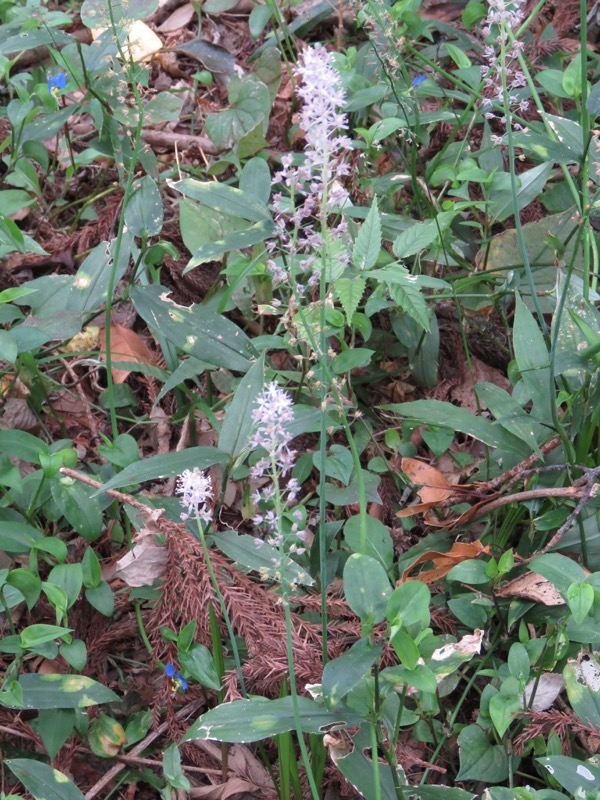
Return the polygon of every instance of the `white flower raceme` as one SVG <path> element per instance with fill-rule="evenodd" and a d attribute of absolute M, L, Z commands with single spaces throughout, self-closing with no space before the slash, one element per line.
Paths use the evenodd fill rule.
<path fill-rule="evenodd" d="M 213 498 L 212 482 L 206 474 L 197 468 L 192 470 L 184 470 L 177 482 L 176 492 L 181 495 L 180 501 L 185 511 L 180 515 L 183 520 L 187 519 L 191 516 L 199 518 L 208 523 L 212 517 L 212 511 L 209 506 Z"/>
<path fill-rule="evenodd" d="M 252 447 L 263 447 L 269 455 L 257 463 L 253 471 L 253 477 L 258 477 L 264 474 L 266 470 L 272 468 L 272 461 L 284 476 L 293 466 L 295 453 L 289 449 L 289 444 L 293 438 L 286 426 L 294 419 L 292 398 L 274 382 L 265 387 L 257 399 L 257 407 L 252 414 L 252 418 L 257 427 L 250 443 Z"/>
<path fill-rule="evenodd" d="M 321 269 L 318 256 L 323 250 L 322 230 L 333 207 L 342 207 L 349 197 L 340 180 L 350 172 L 344 157 L 352 148 L 351 140 L 345 133 L 348 126 L 346 115 L 340 111 L 345 102 L 345 94 L 340 76 L 333 65 L 333 57 L 321 44 L 306 49 L 301 55 L 296 72 L 301 82 L 296 92 L 302 103 L 299 123 L 306 142 L 303 165 L 296 167 L 291 153 L 281 157 L 281 169 L 274 177 L 273 184 L 283 184 L 289 191 L 289 197 L 280 192 L 273 195 L 273 203 L 276 210 L 275 221 L 277 240 L 267 245 L 270 250 L 280 249 L 286 256 L 285 265 L 275 258 L 269 260 L 267 267 L 276 286 L 289 280 L 289 263 L 294 261 L 297 273 L 308 275 Z M 336 226 L 327 226 L 327 236 L 330 241 L 347 235 L 347 225 L 342 219 Z M 337 254 L 338 261 L 345 258 L 344 252 Z"/>

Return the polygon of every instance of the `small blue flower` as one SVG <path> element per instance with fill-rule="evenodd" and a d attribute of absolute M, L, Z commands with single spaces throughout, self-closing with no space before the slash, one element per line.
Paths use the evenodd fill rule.
<path fill-rule="evenodd" d="M 47 81 L 47 86 L 49 91 L 53 96 L 57 97 L 61 90 L 65 89 L 67 84 L 67 77 L 65 72 L 61 71 L 56 74 L 48 76 Z"/>
<path fill-rule="evenodd" d="M 416 88 L 417 87 L 419 86 L 426 80 L 427 76 L 426 74 L 417 74 L 412 80 L 412 86 Z"/>
<path fill-rule="evenodd" d="M 183 692 L 187 691 L 188 687 L 188 682 L 176 669 L 172 663 L 166 663 L 164 670 L 167 677 L 171 678 L 171 687 L 174 692 L 180 691 Z"/>

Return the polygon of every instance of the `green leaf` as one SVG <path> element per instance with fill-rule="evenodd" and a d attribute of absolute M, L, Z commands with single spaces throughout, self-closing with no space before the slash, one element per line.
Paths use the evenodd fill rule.
<path fill-rule="evenodd" d="M 205 122 L 205 129 L 207 134 L 217 147 L 224 150 L 231 148 L 260 124 L 263 135 L 266 134 L 271 106 L 271 99 L 268 87 L 253 75 L 249 74 L 240 79 L 235 76 L 230 83 L 229 94 L 230 108 L 217 113 L 208 115 Z"/>
<path fill-rule="evenodd" d="M 63 773 L 42 762 L 31 759 L 19 758 L 21 759 L 8 759 L 4 763 L 36 800 L 84 800 L 84 795 Z"/>
<path fill-rule="evenodd" d="M 530 454 L 531 450 L 517 438 L 485 418 L 476 416 L 467 410 L 442 401 L 432 400 L 419 400 L 412 402 L 385 405 L 383 408 L 399 414 L 406 418 L 414 419 L 426 424 L 447 427 L 459 431 L 500 450 L 518 455 L 522 460 Z"/>
<path fill-rule="evenodd" d="M 91 588 L 86 588 L 85 595 L 87 601 L 100 613 L 107 617 L 111 617 L 114 611 L 114 595 L 110 587 L 106 582 L 102 581 L 98 586 Z"/>
<path fill-rule="evenodd" d="M 364 222 L 361 226 L 358 234 L 354 243 L 352 257 L 353 264 L 360 270 L 370 269 L 375 266 L 382 246 L 382 241 L 381 222 L 378 208 L 377 199 L 375 198 Z M 351 314 L 345 310 L 349 320 L 356 309 L 355 307 Z"/>
<path fill-rule="evenodd" d="M 300 585 L 310 586 L 315 583 L 309 573 L 290 557 L 286 555 L 282 560 L 279 550 L 263 541 L 257 543 L 255 537 L 245 534 L 225 530 L 220 532 L 215 538 L 215 543 L 220 550 L 242 568 L 275 578 L 277 574 L 283 572 L 288 580 Z M 275 566 L 277 562 L 281 562 L 281 566 Z"/>
<path fill-rule="evenodd" d="M 34 624 L 23 629 L 20 635 L 20 644 L 25 649 L 32 649 L 42 644 L 53 640 L 71 632 L 71 629 L 55 625 L 43 624 Z"/>
<path fill-rule="evenodd" d="M 366 279 L 362 277 L 356 277 L 352 278 L 339 278 L 334 283 L 334 291 L 336 296 L 340 302 L 346 316 L 346 323 L 349 325 L 358 307 L 364 293 L 366 286 Z"/>
<path fill-rule="evenodd" d="M 239 188 L 247 194 L 251 194 L 261 203 L 267 206 L 271 195 L 272 178 L 268 163 L 264 158 L 259 157 L 255 157 L 248 160 L 244 166 L 240 175 L 239 182 Z"/>
<path fill-rule="evenodd" d="M 489 704 L 489 714 L 496 730 L 499 736 L 503 737 L 506 731 L 510 725 L 516 713 L 520 711 L 520 697 L 517 691 L 513 692 L 503 691 L 504 685 L 503 683 L 499 692 L 491 697 Z"/>
<path fill-rule="evenodd" d="M 391 568 L 393 561 L 393 553 L 394 549 L 392 539 L 388 529 L 383 523 L 374 517 L 366 515 L 367 534 L 366 549 L 365 554 L 378 560 L 387 571 Z M 359 514 L 348 519 L 344 526 L 344 537 L 347 544 L 353 552 L 359 552 L 361 537 L 360 531 L 361 519 Z"/>
<path fill-rule="evenodd" d="M 522 210 L 539 196 L 554 167 L 554 161 L 548 161 L 519 174 L 517 180 L 516 199 L 513 195 L 512 188 L 498 188 L 493 184 L 500 181 L 499 175 L 502 176 L 506 173 L 497 173 L 492 182 L 490 192 L 492 199 L 489 205 L 489 212 L 496 222 L 502 222 Z"/>
<path fill-rule="evenodd" d="M 69 523 L 86 541 L 91 542 L 99 538 L 103 532 L 103 518 L 101 506 L 97 498 L 92 496 L 93 492 L 92 488 L 80 482 L 67 477 L 59 477 L 51 482 L 52 497 L 60 511 Z"/>
<path fill-rule="evenodd" d="M 366 273 L 366 277 L 375 279 L 386 283 L 391 298 L 403 312 L 412 318 L 425 330 L 429 330 L 430 324 L 430 312 L 420 288 L 420 276 L 410 275 L 407 269 L 398 264 L 389 267 L 370 271 Z"/>
<path fill-rule="evenodd" d="M 575 583 L 570 585 L 567 591 L 566 600 L 576 624 L 580 625 L 587 617 L 594 603 L 595 592 L 593 587 L 589 583 L 584 582 L 580 583 Z"/>
<path fill-rule="evenodd" d="M 487 563 L 481 560 L 475 559 L 468 559 L 455 565 L 449 572 L 447 576 L 447 580 L 452 581 L 456 581 L 471 585 L 485 584 L 489 582 L 489 578 L 486 573 Z"/>
<path fill-rule="evenodd" d="M 353 644 L 343 655 L 327 663 L 323 672 L 322 681 L 323 694 L 328 704 L 335 705 L 340 701 L 368 675 L 374 663 L 381 656 L 382 646 L 373 647 L 367 639 L 360 639 Z"/>
<path fill-rule="evenodd" d="M 524 411 L 508 392 L 495 384 L 484 382 L 475 385 L 475 392 L 484 405 L 496 418 L 497 422 L 508 431 L 519 438 L 536 453 L 540 453 L 538 442 L 544 442 L 548 437 L 548 427 Z"/>
<path fill-rule="evenodd" d="M 181 769 L 181 760 L 179 751 L 176 745 L 172 742 L 166 749 L 163 754 L 163 770 L 165 777 L 171 788 L 181 789 L 187 792 L 191 791 L 191 784 Z M 207 10 L 205 5 L 204 10 Z"/>
<path fill-rule="evenodd" d="M 17 589 L 22 594 L 25 599 L 28 609 L 31 610 L 39 598 L 41 591 L 42 582 L 39 577 L 30 570 L 25 568 L 15 568 L 10 571 L 6 579 L 7 584 Z"/>
<path fill-rule="evenodd" d="M 149 480 L 171 478 L 179 475 L 186 469 L 192 469 L 196 467 L 200 470 L 204 470 L 216 464 L 225 465 L 229 460 L 229 455 L 215 448 L 209 447 L 193 447 L 183 451 L 158 455 L 130 465 L 104 484 L 98 493 L 111 489 L 143 482 Z"/>
<path fill-rule="evenodd" d="M 562 79 L 562 87 L 569 97 L 573 98 L 577 98 L 581 96 L 583 87 L 582 80 L 582 55 L 579 51 L 571 60 L 564 71 Z"/>
<path fill-rule="evenodd" d="M 31 434 L 17 430 L 0 430 L 0 451 L 5 454 L 10 456 L 17 457 L 22 460 L 33 463 L 39 463 L 39 455 L 42 453 L 49 453 L 48 445 L 44 442 Z"/>
<path fill-rule="evenodd" d="M 235 459 L 249 446 L 249 438 L 254 426 L 252 418 L 252 413 L 255 408 L 256 399 L 264 387 L 264 352 L 246 374 L 241 378 L 233 398 L 226 411 L 221 430 L 218 443 L 219 450 L 229 454 Z"/>
<path fill-rule="evenodd" d="M 541 575 L 549 581 L 566 600 L 569 588 L 571 584 L 583 582 L 585 578 L 585 574 L 582 568 L 572 559 L 557 553 L 550 553 L 535 558 L 529 565 L 530 570 Z"/>
<path fill-rule="evenodd" d="M 548 351 L 541 331 L 531 312 L 517 294 L 513 336 L 513 343 L 517 365 L 527 393 L 533 404 L 532 413 L 540 419 L 551 420 L 554 401 L 554 388 L 551 382 L 551 376 Z"/>
<path fill-rule="evenodd" d="M 0 44 L 0 55 L 5 56 L 16 54 L 40 47 L 51 45 L 55 47 L 58 45 L 63 45 L 73 42 L 73 37 L 59 30 L 43 27 L 36 29 L 31 29 L 12 36 L 6 36 Z"/>
<path fill-rule="evenodd" d="M 265 202 L 258 199 L 255 194 L 235 188 L 224 183 L 214 181 L 210 182 L 202 182 L 192 178 L 187 178 L 172 184 L 173 188 L 185 196 L 197 201 L 222 214 L 256 223 L 271 219 L 271 215 Z"/>
<path fill-rule="evenodd" d="M 8 331 L 0 330 L 0 351 L 4 360 L 10 364 L 14 364 L 18 356 L 19 348 L 16 340 L 12 334 Z"/>
<path fill-rule="evenodd" d="M 347 373 L 355 369 L 368 367 L 375 352 L 376 351 L 366 348 L 357 348 L 348 348 L 337 355 L 332 364 L 334 374 L 339 375 Z"/>
<path fill-rule="evenodd" d="M 22 554 L 29 553 L 35 542 L 45 539 L 42 532 L 27 523 L 14 521 L 8 521 L 4 520 L 0 522 L 0 550 L 12 554 Z"/>
<path fill-rule="evenodd" d="M 184 274 L 194 267 L 207 261 L 220 260 L 224 254 L 233 250 L 240 250 L 251 247 L 264 241 L 272 235 L 274 230 L 274 223 L 270 220 L 262 220 L 241 230 L 228 233 L 221 239 L 211 241 L 204 244 L 194 251 L 192 257 L 184 269 Z"/>
<path fill-rule="evenodd" d="M 420 656 L 419 649 L 411 636 L 403 629 L 392 626 L 390 637 L 390 642 L 401 664 L 409 670 L 414 670 L 418 663 Z"/>
<path fill-rule="evenodd" d="M 54 759 L 60 749 L 74 731 L 75 723 L 75 712 L 71 709 L 51 709 L 53 710 L 40 711 L 37 720 L 37 729 L 42 739 L 45 748 L 50 758 Z"/>
<path fill-rule="evenodd" d="M 574 797 L 597 797 L 597 790 L 600 785 L 600 768 L 590 760 L 585 761 L 565 756 L 551 756 L 536 759 L 560 785 Z M 581 790 L 588 792 L 593 794 L 581 794 Z"/>
<path fill-rule="evenodd" d="M 84 0 L 81 10 L 81 18 L 84 25 L 89 28 L 110 28 L 113 24 L 117 30 L 135 20 L 143 20 L 149 18 L 158 8 L 159 0 L 110 0 L 110 13 L 107 0 Z"/>
<path fill-rule="evenodd" d="M 492 745 L 481 728 L 477 725 L 469 725 L 460 732 L 458 738 L 460 769 L 457 780 L 466 780 L 483 781 L 487 784 L 498 783 L 507 779 L 509 772 L 508 757 L 502 745 Z"/>
<path fill-rule="evenodd" d="M 343 579 L 344 593 L 349 606 L 359 617 L 364 625 L 372 626 L 382 621 L 385 617 L 388 600 L 391 594 L 390 584 L 384 567 L 376 560 L 367 555 L 355 553 L 347 560 L 344 568 Z"/>
<path fill-rule="evenodd" d="M 439 227 L 435 220 L 427 220 L 424 222 L 417 222 L 398 236 L 393 243 L 393 251 L 397 258 L 401 260 L 416 254 L 432 245 L 438 239 L 439 233 Z"/>
<path fill-rule="evenodd" d="M 125 221 L 130 233 L 135 237 L 150 236 L 155 236 L 159 234 L 162 228 L 164 217 L 162 200 L 160 192 L 154 180 L 149 174 L 134 182 L 132 194 L 127 204 L 125 212 Z"/>
<path fill-rule="evenodd" d="M 183 108 L 184 103 L 183 98 L 171 92 L 162 90 L 144 106 L 144 125 L 152 126 L 169 122 L 178 122 Z"/>
<path fill-rule="evenodd" d="M 396 587 L 390 598 L 387 611 L 387 618 L 389 623 L 399 625 L 409 629 L 416 628 L 418 633 L 430 625 L 430 613 L 429 608 L 431 600 L 431 593 L 427 585 L 419 581 L 412 580 Z"/>
<path fill-rule="evenodd" d="M 80 671 L 84 669 L 87 662 L 87 649 L 85 643 L 79 639 L 74 639 L 70 644 L 62 643 L 60 647 L 60 654 L 73 669 Z"/>
<path fill-rule="evenodd" d="M 260 697 L 220 704 L 201 716 L 184 735 L 182 741 L 201 740 L 212 740 L 221 742 L 244 743 L 259 741 L 269 737 L 295 729 L 294 712 L 292 704 L 292 697 L 270 700 Z M 360 719 L 356 713 L 344 709 L 343 713 L 328 710 L 307 697 L 299 696 L 297 700 L 301 729 L 306 733 L 321 733 L 333 726 L 337 729 Z"/>
<path fill-rule="evenodd" d="M 583 652 L 575 659 L 569 659 L 563 671 L 566 689 L 569 701 L 574 711 L 582 722 L 586 725 L 600 729 L 600 662 L 592 653 Z"/>
<path fill-rule="evenodd" d="M 62 564 L 55 566 L 50 572 L 46 582 L 62 588 L 65 592 L 68 600 L 68 604 L 67 608 L 71 608 L 77 600 L 81 591 L 83 583 L 83 571 L 80 563 Z"/>
<path fill-rule="evenodd" d="M 213 658 L 209 650 L 201 644 L 197 644 L 188 652 L 179 652 L 179 659 L 181 668 L 192 678 L 200 683 L 204 686 L 217 691 L 222 687 L 215 667 Z"/>
<path fill-rule="evenodd" d="M 19 678 L 23 696 L 22 709 L 82 708 L 105 703 L 119 702 L 120 698 L 113 692 L 106 687 L 90 678 L 78 675 L 42 674 L 23 674 Z"/>
<path fill-rule="evenodd" d="M 160 332 L 166 339 L 186 353 L 216 366 L 245 373 L 250 368 L 250 359 L 257 355 L 250 340 L 240 328 L 206 305 L 179 306 L 167 298 L 168 291 L 160 286 L 149 286 L 142 288 L 132 288 L 130 295 L 136 309 L 149 326 Z"/>
<path fill-rule="evenodd" d="M 344 747 L 341 754 L 336 753 L 335 748 L 331 748 L 331 756 L 335 765 L 346 779 L 357 791 L 363 798 L 373 798 L 373 782 L 374 766 L 371 758 L 372 736 L 373 732 L 371 724 L 363 723 L 360 728 L 350 739 L 347 753 Z M 388 764 L 382 761 L 379 765 L 378 773 L 379 777 L 379 794 L 382 800 L 397 800 L 398 794 L 395 788 L 395 784 L 406 785 L 406 777 L 402 768 L 398 765 L 394 776 Z M 403 720 L 407 713 L 405 709 L 402 713 Z M 415 787 L 410 786 L 411 794 Z"/>

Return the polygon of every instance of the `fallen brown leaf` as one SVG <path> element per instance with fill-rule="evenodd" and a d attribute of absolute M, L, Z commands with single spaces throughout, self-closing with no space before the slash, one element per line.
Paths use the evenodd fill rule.
<path fill-rule="evenodd" d="M 477 540 L 471 543 L 455 542 L 448 552 L 428 551 L 422 554 L 403 572 L 398 584 L 411 580 L 418 580 L 429 584 L 434 583 L 446 576 L 455 565 L 463 561 L 476 558 L 483 554 L 489 555 L 489 547 L 482 545 L 481 541 Z M 419 572 L 416 576 L 412 574 L 416 567 L 429 562 L 433 564 L 433 568 Z"/>
<path fill-rule="evenodd" d="M 111 325 L 110 346 L 111 357 L 113 362 L 126 361 L 141 364 L 151 365 L 155 363 L 154 355 L 141 336 L 129 328 L 116 323 Z M 123 383 L 130 374 L 130 370 L 123 370 L 113 366 L 112 373 L 114 382 L 118 384 Z M 101 334 L 101 357 L 106 361 L 106 342 L 104 330 Z"/>

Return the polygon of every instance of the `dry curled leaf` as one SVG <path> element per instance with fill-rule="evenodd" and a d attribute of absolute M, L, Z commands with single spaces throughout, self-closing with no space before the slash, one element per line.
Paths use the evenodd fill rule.
<path fill-rule="evenodd" d="M 463 561 L 476 558 L 483 554 L 489 555 L 489 548 L 477 540 L 471 543 L 454 542 L 449 552 L 428 551 L 420 555 L 403 573 L 398 584 L 411 580 L 418 580 L 429 584 L 434 583 L 445 577 L 452 568 Z M 434 564 L 432 568 L 420 572 L 415 575 L 412 574 L 416 567 L 430 562 Z"/>
<path fill-rule="evenodd" d="M 533 601 L 549 607 L 564 605 L 565 601 L 553 585 L 545 578 L 533 572 L 528 572 L 505 584 L 499 589 L 495 593 L 497 597 L 516 598 Z"/>
<path fill-rule="evenodd" d="M 155 361 L 154 356 L 142 337 L 131 329 L 119 324 L 111 324 L 110 349 L 113 362 L 125 361 L 140 364 L 152 365 Z M 123 383 L 129 375 L 131 371 L 112 367 L 113 381 L 118 384 Z M 101 356 L 106 361 L 106 345 L 104 331 L 101 335 L 101 346 L 104 351 Z"/>

